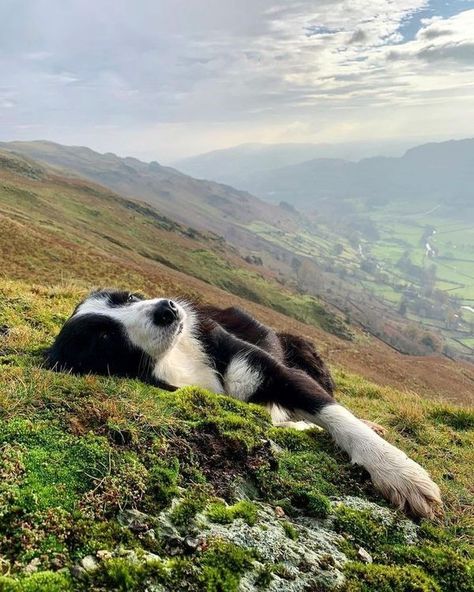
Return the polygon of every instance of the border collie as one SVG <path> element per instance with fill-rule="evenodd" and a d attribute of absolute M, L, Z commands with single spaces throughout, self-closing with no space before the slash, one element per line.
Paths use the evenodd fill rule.
<path fill-rule="evenodd" d="M 146 299 L 130 292 L 102 290 L 92 293 L 79 305 L 64 325 L 48 353 L 48 365 L 57 370 L 83 374 L 91 373 L 136 378 L 169 391 L 188 385 L 195 385 L 245 401 L 259 403 L 268 407 L 275 425 L 286 425 L 302 421 L 322 427 L 329 432 L 336 444 L 349 454 L 352 462 L 361 465 L 368 471 L 375 486 L 392 504 L 416 516 L 432 517 L 441 506 L 440 491 L 423 468 L 381 437 L 365 423 L 334 400 L 332 379 L 326 365 L 309 341 L 290 334 L 276 333 L 238 308 L 222 309 L 162 298 Z"/>

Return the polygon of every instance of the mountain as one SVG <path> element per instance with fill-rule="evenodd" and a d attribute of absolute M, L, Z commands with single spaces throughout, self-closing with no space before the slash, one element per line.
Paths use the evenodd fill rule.
<path fill-rule="evenodd" d="M 188 232 L 213 232 L 238 249 L 255 274 L 268 274 L 286 289 L 317 296 L 325 301 L 325 309 L 347 316 L 371 333 L 404 353 L 424 355 L 441 352 L 453 357 L 474 358 L 472 299 L 474 295 L 472 280 L 472 229 L 464 221 L 472 217 L 471 183 L 462 181 L 471 178 L 471 141 L 424 146 L 408 151 L 402 158 L 371 158 L 356 163 L 338 159 L 319 159 L 260 174 L 258 190 L 268 198 L 283 202 L 277 205 L 220 183 L 195 179 L 168 167 L 110 154 L 100 154 L 87 148 L 63 146 L 48 142 L 15 142 L 2 145 L 12 154 L 23 154 L 54 167 L 57 174 L 73 179 L 84 177 L 128 197 L 142 200 L 159 209 L 160 215 L 181 223 Z M 204 275 L 212 282 L 212 265 L 197 260 L 195 271 L 188 260 L 187 273 Z M 269 301 L 251 281 L 247 293 L 251 299 Z M 232 290 L 235 279 L 224 279 L 219 272 L 216 276 L 223 287 Z M 428 234 L 430 255 L 439 254 L 436 264 L 426 256 Z M 425 323 L 414 332 L 411 325 L 412 321 Z M 239 276 L 237 283 L 243 294 L 245 280 Z M 340 329 L 329 321 L 325 327 L 335 332 Z M 291 204 L 297 204 L 303 215 Z M 161 257 L 154 248 L 154 257 Z"/>
<path fill-rule="evenodd" d="M 313 298 L 298 296 L 275 281 L 274 274 L 262 267 L 249 264 L 238 251 L 216 234 L 182 225 L 143 202 L 129 200 L 101 186 L 77 177 L 60 175 L 56 169 L 0 150 L 0 197 L 1 271 L 15 278 L 28 278 L 34 270 L 35 278 L 46 282 L 72 279 L 84 274 L 94 285 L 105 280 L 113 286 L 127 269 L 127 282 L 152 291 L 167 278 L 166 290 L 174 291 L 173 270 L 186 273 L 187 295 L 195 298 L 210 290 L 203 282 L 258 303 L 266 304 L 297 319 L 332 329 L 344 336 L 345 324 Z M 139 269 L 146 269 L 146 283 L 139 275 Z M 215 297 L 220 302 L 224 297 L 220 295 Z"/>
<path fill-rule="evenodd" d="M 174 164 L 178 169 L 194 177 L 211 179 L 238 187 L 245 187 L 248 176 L 318 158 L 333 158 L 351 160 L 358 160 L 364 157 L 373 156 L 382 151 L 387 154 L 398 153 L 403 149 L 400 143 L 354 143 L 337 144 L 323 143 L 282 143 L 274 144 L 254 143 L 244 144 L 226 149 L 217 150 L 179 160 Z"/>
<path fill-rule="evenodd" d="M 286 201 L 298 208 L 306 210 L 317 209 L 323 199 L 337 204 L 341 200 L 353 200 L 364 203 L 369 200 L 378 207 L 393 201 L 412 203 L 414 199 L 421 206 L 444 204 L 455 218 L 457 213 L 463 218 L 465 211 L 459 212 L 459 206 L 468 207 L 472 215 L 474 176 L 474 138 L 447 142 L 426 144 L 410 149 L 402 157 L 374 157 L 352 162 L 343 159 L 319 158 L 296 164 L 264 171 L 249 171 L 239 186 L 274 202 Z"/>
<path fill-rule="evenodd" d="M 356 341 L 341 340 L 316 326 L 317 301 L 282 288 L 267 271 L 245 263 L 237 250 L 212 233 L 183 226 L 148 204 L 127 198 L 73 174 L 0 150 L 0 551 L 0 590 L 7 592 L 140 592 L 144 590 L 203 592 L 300 592 L 314 590 L 329 592 L 437 592 L 472 592 L 472 565 L 470 561 L 470 496 L 474 416 L 465 403 L 472 390 L 473 367 L 441 357 L 422 358 L 403 356 L 356 330 Z M 387 426 L 387 438 L 423 464 L 439 484 L 447 507 L 442 521 L 416 523 L 385 504 L 365 475 L 331 444 L 325 432 L 274 428 L 265 409 L 191 386 L 170 393 L 132 380 L 51 372 L 43 366 L 43 354 L 67 317 L 92 286 L 113 285 L 149 293 L 195 297 L 217 305 L 241 305 L 277 329 L 303 335 L 317 343 L 334 368 L 338 399 L 362 416 Z M 463 407 L 440 399 L 459 400 Z"/>
<path fill-rule="evenodd" d="M 296 225 L 297 217 L 294 213 L 259 199 L 247 193 L 215 182 L 198 180 L 183 174 L 173 168 L 161 166 L 157 162 L 145 163 L 132 157 L 121 158 L 112 153 L 100 154 L 84 147 L 71 147 L 43 141 L 23 142 L 0 143 L 0 147 L 61 169 L 68 174 L 74 173 L 82 177 L 106 186 L 122 195 L 139 199 L 159 208 L 161 213 L 189 226 L 200 229 L 211 230 L 227 238 L 231 236 L 234 243 L 241 244 L 250 248 L 257 240 L 255 235 L 246 230 L 245 226 L 254 221 L 268 221 L 277 226 Z"/>

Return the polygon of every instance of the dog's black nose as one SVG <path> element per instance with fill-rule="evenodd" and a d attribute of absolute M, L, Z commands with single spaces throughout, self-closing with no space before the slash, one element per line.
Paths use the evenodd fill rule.
<path fill-rule="evenodd" d="M 164 326 L 169 325 L 178 319 L 178 310 L 176 305 L 173 301 L 164 299 L 157 303 L 154 309 L 153 314 L 153 321 L 156 325 L 160 326 Z"/>

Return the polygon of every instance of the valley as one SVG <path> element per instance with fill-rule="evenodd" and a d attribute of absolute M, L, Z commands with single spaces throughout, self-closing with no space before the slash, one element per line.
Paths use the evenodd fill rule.
<path fill-rule="evenodd" d="M 331 255 L 332 237 L 305 232 L 301 238 L 268 223 L 249 223 L 246 232 L 266 235 L 265 244 L 275 242 L 277 253 L 294 252 L 288 264 L 296 276 L 291 283 L 213 232 L 181 224 L 147 203 L 126 198 L 92 181 L 0 149 L 0 525 L 0 589 L 10 592 L 140 591 L 151 586 L 172 592 L 183 587 L 191 592 L 237 592 L 241 583 L 251 582 L 253 590 L 293 591 L 294 585 L 328 592 L 407 591 L 441 592 L 472 591 L 471 541 L 472 404 L 473 365 L 435 354 L 428 356 L 405 356 L 350 323 L 322 301 L 303 292 L 304 283 L 315 273 L 323 284 L 328 272 L 306 267 L 315 251 Z M 118 286 L 152 295 L 174 295 L 224 306 L 241 306 L 272 327 L 309 338 L 330 363 L 337 385 L 336 398 L 360 416 L 384 425 L 388 439 L 426 467 L 442 489 L 445 515 L 416 524 L 385 504 L 364 472 L 335 447 L 324 432 L 272 427 L 266 410 L 191 386 L 170 393 L 133 380 L 52 372 L 44 367 L 44 352 L 66 318 L 92 287 Z M 357 252 L 345 241 L 337 256 L 349 266 L 357 264 Z M 370 564 L 361 559 L 361 547 L 371 556 Z"/>

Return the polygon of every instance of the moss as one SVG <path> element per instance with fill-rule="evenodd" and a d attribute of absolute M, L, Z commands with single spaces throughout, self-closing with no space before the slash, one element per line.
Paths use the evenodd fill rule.
<path fill-rule="evenodd" d="M 307 431 L 301 431 L 291 428 L 286 428 L 276 427 L 269 430 L 268 435 L 276 444 L 292 452 L 308 452 L 315 449 L 315 441 Z"/>
<path fill-rule="evenodd" d="M 74 554 L 77 558 L 96 553 L 97 551 L 105 549 L 113 549 L 118 546 L 122 546 L 125 548 L 134 548 L 137 544 L 136 539 L 132 532 L 127 528 L 122 527 L 116 520 L 96 520 L 82 516 L 75 517 L 71 539 L 74 544 Z"/>
<path fill-rule="evenodd" d="M 432 522 L 428 520 L 422 520 L 419 526 L 418 534 L 420 538 L 437 543 L 446 542 L 450 540 L 449 534 L 446 530 L 441 528 Z"/>
<path fill-rule="evenodd" d="M 179 461 L 175 457 L 166 461 L 157 460 L 148 471 L 148 477 L 146 487 L 146 506 L 148 510 L 153 510 L 158 511 L 166 507 L 178 493 L 179 469 Z"/>
<path fill-rule="evenodd" d="M 287 537 L 294 541 L 298 539 L 299 538 L 299 534 L 298 532 L 291 523 L 287 521 L 282 521 L 281 525 Z"/>
<path fill-rule="evenodd" d="M 202 572 L 199 562 L 195 557 L 189 558 L 176 557 L 167 561 L 164 566 L 165 572 L 165 576 L 162 581 L 166 586 L 165 590 L 169 591 L 198 592 L 202 592 L 202 586 L 199 580 Z"/>
<path fill-rule="evenodd" d="M 204 489 L 197 487 L 195 488 L 189 489 L 184 498 L 175 505 L 170 514 L 171 521 L 178 527 L 185 527 L 190 523 L 197 513 L 203 510 L 207 502 L 208 494 Z"/>
<path fill-rule="evenodd" d="M 17 580 L 13 580 L 12 578 L 0 575 L 0 592 L 21 592 L 22 588 L 20 582 Z"/>
<path fill-rule="evenodd" d="M 207 517 L 213 522 L 224 524 L 232 523 L 235 519 L 240 518 L 249 525 L 252 526 L 257 522 L 258 514 L 258 507 L 252 502 L 245 500 L 241 500 L 231 507 L 221 502 L 211 504 L 208 508 L 206 512 Z"/>
<path fill-rule="evenodd" d="M 346 572 L 347 580 L 341 592 L 441 592 L 440 588 L 431 578 L 415 567 L 392 567 L 375 564 L 366 565 L 351 563 L 346 568 Z"/>
<path fill-rule="evenodd" d="M 0 422 L 0 441 L 10 442 L 22 447 L 22 463 L 24 467 L 24 473 L 21 483 L 17 503 L 26 511 L 59 506 L 69 510 L 75 506 L 81 494 L 91 487 L 95 479 L 100 480 L 107 466 L 109 447 L 105 440 L 92 435 L 81 437 L 73 437 L 49 422 L 34 422 L 22 419 L 15 419 L 9 422 Z"/>
<path fill-rule="evenodd" d="M 102 573 L 99 575 L 99 581 L 105 585 L 109 589 L 123 591 L 141 590 L 145 579 L 145 571 L 143 566 L 137 563 L 124 558 L 114 558 L 104 562 Z"/>
<path fill-rule="evenodd" d="M 456 592 L 474 592 L 474 562 L 467 560 L 458 554 L 455 550 L 445 547 L 435 547 L 427 546 L 423 547 L 403 546 L 391 548 L 390 560 L 396 563 L 403 564 L 409 563 L 414 564 L 422 568 L 432 576 L 438 583 L 443 591 L 447 591 L 456 590 Z"/>
<path fill-rule="evenodd" d="M 200 579 L 202 586 L 202 590 L 208 592 L 237 592 L 241 577 L 244 573 L 252 567 L 253 556 L 249 551 L 227 542 L 220 541 L 216 541 L 204 554 L 200 562 L 202 566 L 202 572 Z"/>
<path fill-rule="evenodd" d="M 88 491 L 81 497 L 80 504 L 81 509 L 90 516 L 100 518 L 114 515 L 117 511 L 136 506 L 141 502 L 145 494 L 148 472 L 136 453 L 129 451 L 124 451 L 119 455 L 109 456 L 108 467 L 104 467 L 106 474 L 97 482 L 96 486 Z"/>
<path fill-rule="evenodd" d="M 388 523 L 380 518 L 375 517 L 369 510 L 357 510 L 341 505 L 335 511 L 334 527 L 336 531 L 349 537 L 349 539 L 353 544 L 358 545 L 373 551 L 378 551 L 385 545 L 403 543 L 405 536 L 402 530 L 398 528 L 396 523 Z"/>
<path fill-rule="evenodd" d="M 333 458 L 322 452 L 282 452 L 278 457 L 278 465 L 276 471 L 266 468 L 257 472 L 258 483 L 266 499 L 281 506 L 292 515 L 297 510 L 301 510 L 314 517 L 326 517 L 330 510 L 330 502 L 326 495 L 335 495 L 339 489 L 328 479 L 333 479 L 337 473 L 337 466 Z"/>
<path fill-rule="evenodd" d="M 254 583 L 257 589 L 263 590 L 269 587 L 273 579 L 273 565 L 265 566 L 258 573 Z"/>
<path fill-rule="evenodd" d="M 309 489 L 305 486 L 298 485 L 293 488 L 290 497 L 291 503 L 295 506 L 304 510 L 307 515 L 318 518 L 325 518 L 330 513 L 331 505 L 329 500 L 326 496 L 322 494 L 316 489 Z"/>
<path fill-rule="evenodd" d="M 70 578 L 62 573 L 46 571 L 35 573 L 30 576 L 15 580 L 9 577 L 0 576 L 0 592 L 68 592 L 73 589 Z"/>

